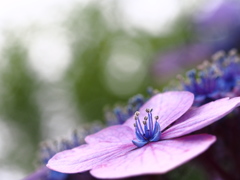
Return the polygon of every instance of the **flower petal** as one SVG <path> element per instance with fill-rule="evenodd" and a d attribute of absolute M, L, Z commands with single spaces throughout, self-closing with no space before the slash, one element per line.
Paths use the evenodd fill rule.
<path fill-rule="evenodd" d="M 200 129 L 211 124 L 212 123 L 220 119 L 232 111 L 235 107 L 239 106 L 240 102 L 240 97 L 229 99 L 231 98 L 225 98 L 215 101 L 211 102 L 200 107 L 199 108 L 191 109 L 178 120 L 177 119 L 176 124 L 175 124 L 164 132 L 163 131 L 161 139 L 167 139 L 171 138 L 178 137 L 185 135 Z"/>
<path fill-rule="evenodd" d="M 147 107 L 149 109 L 153 108 L 153 116 L 159 116 L 159 125 L 160 123 L 161 130 L 163 130 L 169 125 L 176 120 L 186 112 L 191 106 L 193 102 L 194 98 L 193 94 L 187 91 L 172 91 L 163 93 L 154 96 L 143 105 L 140 109 L 140 113 L 139 118 L 143 120 L 146 115 L 145 109 L 146 111 Z M 134 117 L 130 117 L 124 124 L 134 129 L 133 125 L 135 122 Z"/>
<path fill-rule="evenodd" d="M 195 157 L 204 151 L 216 140 L 215 136 L 205 134 L 199 135 L 193 135 L 180 138 L 172 140 L 167 140 L 156 142 L 150 143 L 142 147 L 129 152 L 125 155 L 110 161 L 106 161 L 93 169 L 89 172 L 95 177 L 103 179 L 117 178 L 121 178 L 139 175 L 148 174 L 159 174 L 167 172 Z"/>
<path fill-rule="evenodd" d="M 114 159 L 125 154 L 133 149 L 137 148 L 136 147 L 130 140 L 128 144 L 124 144 L 104 143 L 89 144 L 82 145 L 76 148 L 58 153 L 50 159 L 47 165 L 47 167 L 53 170 L 64 173 L 74 173 L 83 172 L 91 169 L 98 165 L 99 165 L 108 161 L 112 159 Z"/>
<path fill-rule="evenodd" d="M 65 173 L 74 173 L 86 171 L 91 169 L 100 163 L 101 163 L 112 158 L 115 158 L 137 147 L 132 143 L 132 139 L 135 137 L 132 129 L 126 126 L 120 125 L 112 126 L 104 129 L 92 135 L 86 136 L 85 140 L 88 144 L 83 145 L 78 147 L 71 150 L 64 151 L 57 154 L 52 158 L 49 161 L 47 165 L 50 169 Z"/>
<path fill-rule="evenodd" d="M 135 139 L 135 134 L 133 130 L 127 126 L 120 125 L 116 125 L 114 126 L 108 127 L 94 134 L 90 135 L 85 138 L 85 140 L 88 144 L 103 143 L 127 143 L 131 142 L 134 137 Z"/>

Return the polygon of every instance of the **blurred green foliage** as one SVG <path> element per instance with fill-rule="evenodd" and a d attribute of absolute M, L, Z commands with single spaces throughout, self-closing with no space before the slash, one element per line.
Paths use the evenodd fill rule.
<path fill-rule="evenodd" d="M 0 91 L 1 99 L 0 104 L 0 108 L 1 116 L 6 120 L 13 121 L 17 123 L 20 128 L 27 132 L 31 134 L 35 134 L 37 136 L 31 136 L 32 144 L 39 140 L 40 131 L 39 127 L 40 119 L 40 114 L 36 96 L 38 85 L 35 75 L 28 65 L 28 60 L 27 53 L 25 48 L 18 39 L 9 39 L 8 43 L 4 49 L 3 48 L 4 53 L 2 61 L 3 65 L 2 64 L 0 75 L 1 77 L 0 82 L 1 86 Z"/>
<path fill-rule="evenodd" d="M 38 146 L 37 146 L 40 140 L 40 124 L 41 117 L 39 107 L 37 102 L 36 93 L 38 87 L 38 83 L 35 75 L 28 65 L 27 49 L 24 46 L 20 39 L 15 38 L 12 36 L 8 36 L 7 41 L 3 50 L 3 58 L 1 59 L 0 82 L 0 114 L 2 119 L 10 123 L 10 124 L 14 123 L 25 135 L 28 139 L 18 139 L 23 142 L 16 142 L 23 146 L 28 144 L 32 144 L 32 148 L 28 147 L 30 151 L 28 155 L 22 158 L 20 154 L 22 148 L 17 149 L 9 154 L 10 159 L 21 164 L 29 167 L 33 165 L 28 163 L 33 160 L 33 158 Z M 18 134 L 14 132 L 10 132 L 12 136 L 17 139 Z"/>
<path fill-rule="evenodd" d="M 119 20 L 120 14 L 116 14 L 118 11 L 117 7 L 113 7 L 112 11 L 116 13 L 107 19 L 103 15 L 99 7 L 94 4 L 84 8 L 80 7 L 74 9 L 71 17 L 67 19 L 66 26 L 69 27 L 68 31 L 70 36 L 72 55 L 72 62 L 68 69 L 65 81 L 67 82 L 70 87 L 70 92 L 73 93 L 73 97 L 79 110 L 83 116 L 85 121 L 89 121 L 103 119 L 103 113 L 102 108 L 106 105 L 113 104 L 120 101 L 125 103 L 129 97 L 139 93 L 145 94 L 148 86 L 157 86 L 151 78 L 150 66 L 156 55 L 159 51 L 174 44 L 179 44 L 186 40 L 186 34 L 190 35 L 182 19 L 181 24 L 176 24 L 176 30 L 166 36 L 155 36 L 137 29 L 133 29 L 134 33 L 129 32 L 123 29 Z M 106 69 L 113 56 L 120 58 L 113 62 L 121 64 L 122 57 L 135 59 L 136 57 L 143 67 L 138 69 L 133 76 L 128 76 L 120 71 L 115 71 L 113 75 L 123 79 L 112 78 L 110 73 L 106 75 Z M 108 81 L 109 76 L 112 81 L 110 84 L 120 91 L 129 91 L 126 95 L 122 95 L 113 91 L 109 88 Z M 128 73 L 129 66 L 135 66 L 130 64 L 124 64 L 125 72 Z M 133 88 L 134 85 L 138 88 Z M 132 91 L 129 89 L 135 89 Z"/>

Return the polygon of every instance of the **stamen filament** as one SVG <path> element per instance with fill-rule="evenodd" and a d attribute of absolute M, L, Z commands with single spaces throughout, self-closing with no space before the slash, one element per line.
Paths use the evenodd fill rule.
<path fill-rule="evenodd" d="M 152 136 L 153 134 L 153 126 L 152 115 L 151 111 L 152 113 L 152 109 L 148 110 L 150 109 L 147 109 L 148 111 L 147 110 L 148 114 L 148 117 L 149 121 L 148 122 L 149 126 L 148 124 L 149 128 L 149 135 Z"/>
<path fill-rule="evenodd" d="M 136 125 L 138 129 L 140 125 L 140 130 L 139 130 L 141 133 L 142 135 L 144 132 L 141 125 L 139 118 L 139 114 L 141 114 L 137 111 L 135 114 Z"/>
<path fill-rule="evenodd" d="M 148 128 L 147 123 L 144 124 L 145 136 L 147 140 L 150 136 Z"/>
<path fill-rule="evenodd" d="M 139 134 L 144 140 L 143 131 L 141 131 L 142 130 L 141 124 L 140 125 L 138 125 L 138 122 L 136 121 L 136 123 L 135 123 L 136 135 Z M 140 128 L 139 127 L 140 126 Z M 140 129 L 141 128 L 141 129 Z"/>

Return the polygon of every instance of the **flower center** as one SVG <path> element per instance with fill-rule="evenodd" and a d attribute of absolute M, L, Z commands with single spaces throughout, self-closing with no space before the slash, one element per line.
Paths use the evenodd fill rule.
<path fill-rule="evenodd" d="M 132 140 L 133 144 L 137 146 L 137 147 L 141 147 L 148 143 L 149 142 L 155 142 L 160 140 L 161 135 L 161 131 L 160 126 L 157 120 L 158 120 L 159 116 L 155 116 L 155 123 L 153 122 L 152 113 L 152 109 L 146 109 L 148 116 L 145 116 L 143 122 L 142 120 L 142 125 L 139 118 L 140 112 L 137 111 L 135 114 L 135 118 L 134 116 L 136 122 L 134 123 L 136 138 L 137 136 L 137 140 Z"/>

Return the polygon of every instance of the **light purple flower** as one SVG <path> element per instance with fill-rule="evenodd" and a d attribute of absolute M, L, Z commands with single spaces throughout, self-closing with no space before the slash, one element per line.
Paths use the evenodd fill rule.
<path fill-rule="evenodd" d="M 190 108 L 194 99 L 193 94 L 189 92 L 179 92 L 168 92 L 156 95 L 146 102 L 139 111 L 140 113 L 137 117 L 143 120 L 146 108 L 153 108 L 148 121 L 150 121 L 152 114 L 160 118 L 154 123 L 159 123 L 161 129 L 159 135 L 159 140 L 156 142 L 150 142 L 150 137 L 148 142 L 143 146 L 139 148 L 132 143 L 132 140 L 139 141 L 139 136 L 136 140 L 135 131 L 137 135 L 138 130 L 132 125 L 138 121 L 133 117 L 130 118 L 122 125 L 111 126 L 85 138 L 86 144 L 73 149 L 61 152 L 57 154 L 48 162 L 47 166 L 51 169 L 65 173 L 72 173 L 88 171 L 95 177 L 104 179 L 129 177 L 138 175 L 149 174 L 159 174 L 167 172 L 195 157 L 206 150 L 216 140 L 215 136 L 207 134 L 190 135 L 184 136 L 185 135 L 202 128 L 216 121 L 231 112 L 234 108 L 240 104 L 240 97 L 232 98 L 226 98 L 215 101 L 194 109 Z M 147 122 L 147 128 L 152 125 Z"/>

